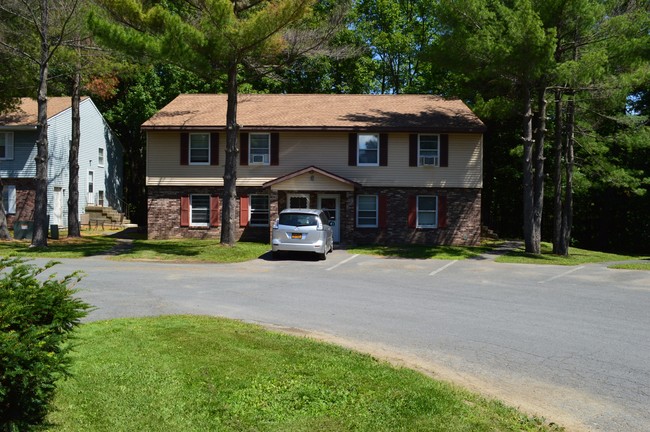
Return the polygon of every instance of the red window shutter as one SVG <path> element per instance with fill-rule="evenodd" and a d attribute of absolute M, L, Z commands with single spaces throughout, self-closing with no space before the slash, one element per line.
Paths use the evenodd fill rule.
<path fill-rule="evenodd" d="M 357 164 L 357 134 L 355 133 L 350 133 L 349 136 L 348 161 L 348 165 L 351 166 L 356 166 Z"/>
<path fill-rule="evenodd" d="M 417 228 L 417 197 L 413 195 L 408 197 L 408 228 Z"/>
<path fill-rule="evenodd" d="M 186 227 L 190 225 L 190 197 L 188 196 L 181 196 L 181 215 L 180 213 L 181 219 L 180 226 L 182 227 Z"/>
<path fill-rule="evenodd" d="M 210 196 L 210 226 L 215 227 L 220 226 L 220 204 L 218 196 Z"/>
<path fill-rule="evenodd" d="M 188 165 L 189 159 L 189 133 L 180 133 L 180 165 Z"/>
<path fill-rule="evenodd" d="M 270 146 L 270 150 L 271 156 L 270 154 L 271 161 L 270 159 L 270 164 L 275 166 L 279 165 L 279 133 L 271 133 L 270 138 L 271 139 Z"/>
<path fill-rule="evenodd" d="M 240 199 L 240 227 L 244 227 L 248 226 L 249 220 L 249 197 L 247 196 L 241 196 Z"/>
<path fill-rule="evenodd" d="M 386 195 L 378 195 L 378 224 L 379 228 L 387 228 L 387 199 Z"/>
<path fill-rule="evenodd" d="M 418 134 L 409 134 L 409 166 L 416 167 L 418 166 Z"/>
<path fill-rule="evenodd" d="M 445 228 L 447 225 L 447 196 L 438 196 L 438 228 Z"/>
<path fill-rule="evenodd" d="M 449 135 L 447 134 L 441 134 L 440 137 L 440 166 L 443 167 L 448 167 L 448 163 L 449 141 Z"/>
<path fill-rule="evenodd" d="M 210 165 L 219 165 L 219 133 L 214 132 L 210 134 Z"/>
<path fill-rule="evenodd" d="M 388 134 L 382 133 L 379 137 L 379 161 L 380 166 L 388 166 Z"/>
<path fill-rule="evenodd" d="M 244 166 L 248 165 L 249 153 L 249 134 L 241 132 L 240 135 L 240 165 Z"/>

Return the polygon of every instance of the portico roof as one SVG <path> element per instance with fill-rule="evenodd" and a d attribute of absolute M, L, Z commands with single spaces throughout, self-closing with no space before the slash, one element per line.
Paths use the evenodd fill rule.
<path fill-rule="evenodd" d="M 316 190 L 341 191 L 351 191 L 360 186 L 360 184 L 356 182 L 312 165 L 308 167 L 290 173 L 267 182 L 262 185 L 265 188 L 270 188 L 273 190 L 299 190 L 303 191 Z"/>

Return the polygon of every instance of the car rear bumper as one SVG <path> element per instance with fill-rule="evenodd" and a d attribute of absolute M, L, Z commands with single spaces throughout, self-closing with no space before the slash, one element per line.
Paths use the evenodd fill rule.
<path fill-rule="evenodd" d="M 327 249 L 327 245 L 321 240 L 314 243 L 309 244 L 297 243 L 290 243 L 282 242 L 278 239 L 272 239 L 272 252 L 283 251 L 308 252 L 313 252 L 321 254 L 325 253 Z"/>

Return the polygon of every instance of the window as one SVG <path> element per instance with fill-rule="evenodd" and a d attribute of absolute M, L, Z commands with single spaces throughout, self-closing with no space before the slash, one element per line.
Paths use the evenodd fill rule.
<path fill-rule="evenodd" d="M 287 208 L 296 209 L 305 209 L 309 208 L 309 196 L 300 194 L 288 194 L 288 203 Z"/>
<path fill-rule="evenodd" d="M 5 185 L 3 188 L 3 201 L 6 214 L 16 214 L 16 186 L 12 185 Z"/>
<path fill-rule="evenodd" d="M 14 138 L 12 132 L 0 132 L 0 160 L 14 160 Z"/>
<path fill-rule="evenodd" d="M 437 212 L 438 205 L 436 196 L 417 196 L 417 228 L 435 228 L 438 224 L 438 210 Z"/>
<path fill-rule="evenodd" d="M 269 199 L 267 195 L 250 195 L 250 226 L 269 226 Z"/>
<path fill-rule="evenodd" d="M 98 166 L 102 167 L 103 165 L 104 167 L 104 150 L 103 148 L 99 148 L 98 151 Z"/>
<path fill-rule="evenodd" d="M 439 135 L 419 135 L 418 158 L 418 166 L 439 166 Z"/>
<path fill-rule="evenodd" d="M 358 134 L 358 166 L 379 166 L 379 139 L 377 134 Z"/>
<path fill-rule="evenodd" d="M 190 164 L 205 165 L 210 164 L 210 143 L 209 134 L 190 134 L 189 141 L 189 160 Z"/>
<path fill-rule="evenodd" d="M 270 157 L 270 134 L 262 133 L 251 133 L 249 136 L 249 164 L 269 165 Z"/>
<path fill-rule="evenodd" d="M 210 221 L 210 213 L 209 209 L 210 201 L 210 195 L 190 195 L 190 220 L 192 226 L 208 226 Z"/>
<path fill-rule="evenodd" d="M 377 196 L 373 195 L 361 195 L 357 197 L 357 227 L 378 227 L 378 203 Z"/>

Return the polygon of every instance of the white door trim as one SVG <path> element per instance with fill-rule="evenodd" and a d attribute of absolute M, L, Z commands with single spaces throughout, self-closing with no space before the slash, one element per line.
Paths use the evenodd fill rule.
<path fill-rule="evenodd" d="M 335 214 L 334 225 L 332 226 L 333 232 L 333 241 L 336 243 L 340 242 L 340 195 L 336 194 L 318 194 L 318 208 L 321 209 L 323 208 L 322 203 L 322 198 L 329 199 L 335 199 L 336 203 L 336 209 L 327 209 L 328 211 L 334 210 Z"/>
<path fill-rule="evenodd" d="M 95 196 L 94 189 L 95 187 L 94 170 L 88 170 L 86 179 L 87 205 L 94 205 L 95 203 Z M 91 180 L 91 175 L 92 177 L 92 183 Z M 91 188 L 91 184 L 92 186 L 92 191 Z"/>

